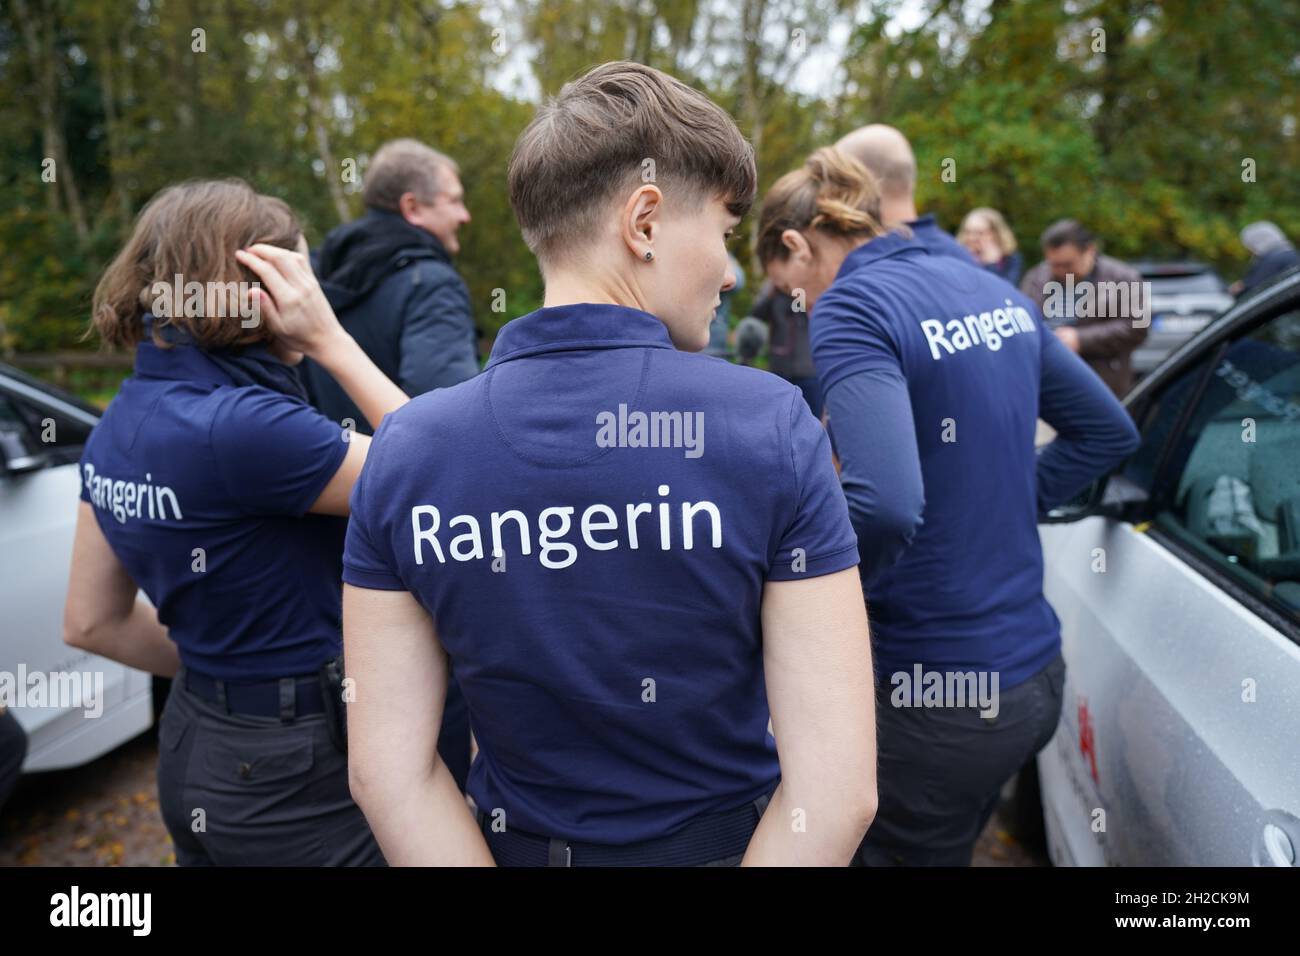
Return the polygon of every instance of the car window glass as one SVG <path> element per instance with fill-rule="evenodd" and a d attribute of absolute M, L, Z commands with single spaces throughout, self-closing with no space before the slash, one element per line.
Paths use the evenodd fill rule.
<path fill-rule="evenodd" d="M 58 449 L 65 450 L 82 448 L 89 437 L 90 426 L 76 420 L 57 413 L 45 407 L 28 402 L 18 397 L 13 397 L 12 402 L 25 419 L 31 432 L 38 438 L 45 450 Z"/>
<path fill-rule="evenodd" d="M 1137 451 L 1128 459 L 1122 471 L 1124 478 L 1148 492 L 1152 492 L 1157 469 L 1169 439 L 1186 411 L 1189 402 L 1199 387 L 1212 356 L 1207 356 L 1182 372 L 1178 378 L 1165 387 L 1150 406 L 1140 422 L 1141 443 Z"/>
<path fill-rule="evenodd" d="M 1156 523 L 1176 534 L 1223 571 L 1296 620 L 1300 620 L 1300 311 L 1291 311 L 1273 319 L 1234 342 L 1214 359 L 1214 366 L 1198 396 L 1187 427 L 1170 452 L 1168 478 L 1157 497 Z"/>

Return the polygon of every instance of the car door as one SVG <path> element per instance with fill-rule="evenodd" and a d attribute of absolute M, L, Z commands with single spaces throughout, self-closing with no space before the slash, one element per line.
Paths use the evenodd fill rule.
<path fill-rule="evenodd" d="M 46 706 L 34 706 L 31 698 L 11 710 L 29 737 L 25 771 L 58 769 L 87 762 L 143 731 L 152 721 L 150 676 L 63 643 L 62 618 L 79 494 L 78 458 L 95 419 L 92 413 L 20 378 L 0 376 L 0 668 L 21 694 L 23 687 L 33 687 L 38 673 L 52 690 L 49 675 L 90 675 L 89 688 L 102 687 L 100 700 L 91 707 L 69 705 L 70 698 L 47 699 Z"/>
<path fill-rule="evenodd" d="M 1283 293 L 1228 316 L 1157 375 L 1131 404 L 1142 430 L 1143 445 L 1111 480 L 1104 514 L 1042 527 L 1046 595 L 1060 618 L 1068 673 L 1062 723 L 1038 759 L 1050 853 L 1056 863 L 1142 865 L 1296 865 L 1300 832 L 1300 282 L 1290 282 Z"/>

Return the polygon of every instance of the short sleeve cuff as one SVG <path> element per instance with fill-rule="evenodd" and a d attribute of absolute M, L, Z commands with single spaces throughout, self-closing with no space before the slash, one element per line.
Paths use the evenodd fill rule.
<path fill-rule="evenodd" d="M 856 566 L 860 561 L 857 543 L 828 554 L 812 557 L 797 552 L 802 550 L 797 548 L 781 552 L 770 567 L 766 579 L 770 581 L 788 581 L 816 577 L 834 573 Z"/>
<path fill-rule="evenodd" d="M 342 578 L 345 584 L 368 589 L 402 591 L 408 590 L 406 584 L 399 578 L 388 572 L 363 568 L 344 562 Z"/>

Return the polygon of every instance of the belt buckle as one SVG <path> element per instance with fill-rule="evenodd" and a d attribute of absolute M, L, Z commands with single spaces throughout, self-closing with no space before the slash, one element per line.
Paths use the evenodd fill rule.
<path fill-rule="evenodd" d="M 559 867 L 572 867 L 572 848 L 567 841 L 557 838 L 551 838 L 548 844 L 548 866 Z"/>

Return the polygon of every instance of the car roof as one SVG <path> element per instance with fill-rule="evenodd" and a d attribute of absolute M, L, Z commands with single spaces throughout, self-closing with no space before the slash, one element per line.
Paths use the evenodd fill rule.
<path fill-rule="evenodd" d="M 1130 264 L 1143 276 L 1149 278 L 1162 278 L 1185 277 L 1206 274 L 1216 274 L 1214 270 L 1209 264 L 1190 260 L 1161 262 L 1151 261 L 1141 261 Z"/>

